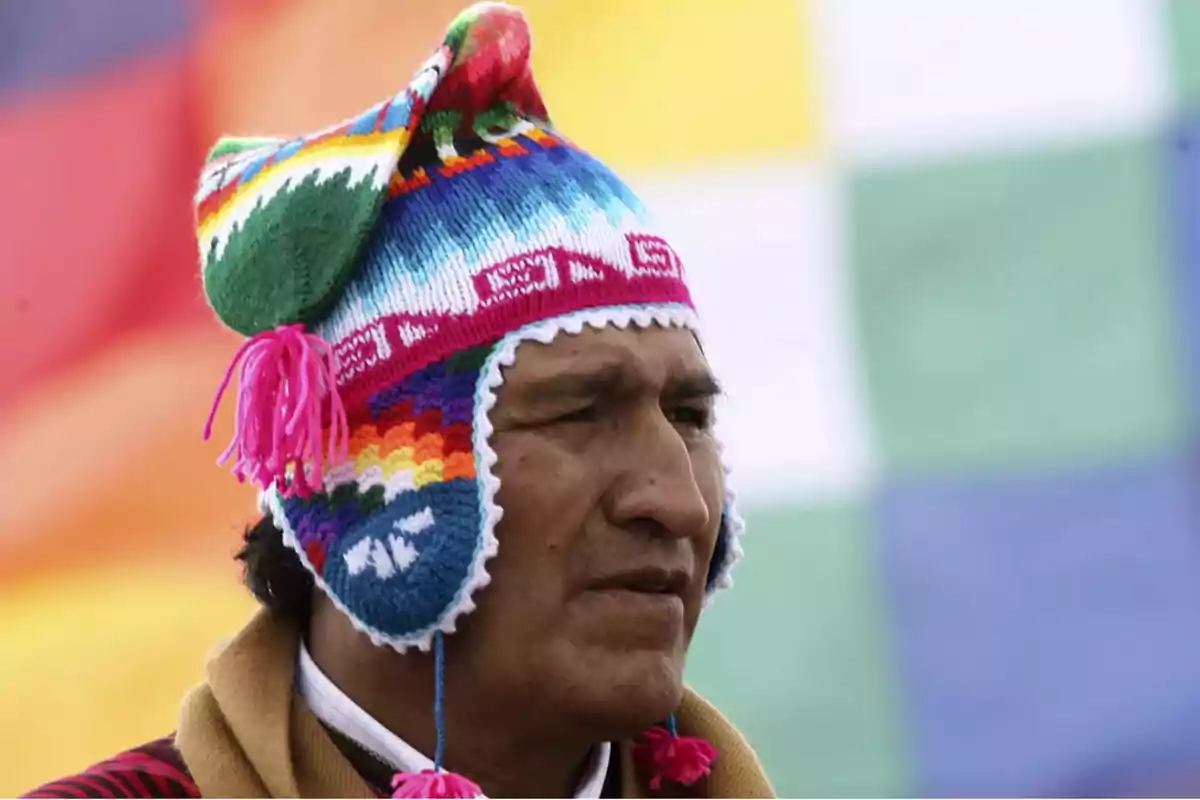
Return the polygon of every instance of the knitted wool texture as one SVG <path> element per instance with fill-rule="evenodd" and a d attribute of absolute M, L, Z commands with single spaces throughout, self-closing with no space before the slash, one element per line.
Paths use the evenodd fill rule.
<path fill-rule="evenodd" d="M 501 4 L 484 4 L 463 12 L 439 48 L 398 95 L 331 129 L 296 139 L 225 139 L 211 153 L 197 198 L 198 234 L 207 299 L 224 324 L 248 337 L 298 322 L 333 346 L 337 391 L 349 417 L 349 446 L 325 470 L 314 497 L 289 497 L 273 485 L 264 487 L 262 501 L 316 580 L 356 625 L 380 644 L 428 649 L 436 631 L 453 632 L 456 619 L 473 608 L 472 595 L 489 581 L 485 562 L 496 553 L 497 489 L 488 415 L 503 373 L 523 340 L 543 341 L 590 326 L 697 326 L 680 257 L 654 229 L 641 202 L 619 178 L 552 127 L 530 70 L 530 31 L 521 13 Z M 728 494 L 709 589 L 728 585 L 742 527 Z"/>

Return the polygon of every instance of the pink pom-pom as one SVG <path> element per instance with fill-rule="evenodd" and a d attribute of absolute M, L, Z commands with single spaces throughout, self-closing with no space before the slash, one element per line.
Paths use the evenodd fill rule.
<path fill-rule="evenodd" d="M 249 478 L 265 490 L 275 484 L 284 497 L 307 496 L 322 489 L 325 454 L 322 413 L 324 397 L 328 396 L 330 428 L 327 457 L 335 462 L 346 457 L 349 436 L 347 416 L 336 387 L 336 360 L 331 347 L 318 336 L 304 332 L 302 325 L 286 325 L 257 334 L 245 343 L 234 358 L 217 393 L 204 433 L 205 441 L 210 437 L 213 421 L 221 399 L 240 361 L 241 367 L 233 440 L 217 462 L 221 465 L 234 456 L 233 473 L 241 482 Z"/>
<path fill-rule="evenodd" d="M 398 773 L 392 778 L 393 798 L 477 798 L 483 795 L 481 788 L 473 782 L 458 774 L 434 770 L 427 770 L 417 773 Z"/>
<path fill-rule="evenodd" d="M 711 766 L 717 756 L 717 750 L 706 740 L 694 737 L 680 737 L 661 727 L 655 727 L 646 731 L 633 748 L 633 756 L 640 769 L 651 776 L 649 787 L 653 790 L 661 789 L 664 779 L 684 786 L 689 786 L 711 773 Z"/>

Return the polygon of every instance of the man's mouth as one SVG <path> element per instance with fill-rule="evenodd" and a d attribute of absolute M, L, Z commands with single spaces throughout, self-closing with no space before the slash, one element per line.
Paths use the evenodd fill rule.
<path fill-rule="evenodd" d="M 673 595 L 682 597 L 690 582 L 690 574 L 685 570 L 651 566 L 614 573 L 593 583 L 588 588 L 594 591 L 625 591 L 653 595 Z"/>

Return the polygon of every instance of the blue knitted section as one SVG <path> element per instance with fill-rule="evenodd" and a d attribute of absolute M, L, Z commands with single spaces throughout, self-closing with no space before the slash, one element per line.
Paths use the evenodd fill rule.
<path fill-rule="evenodd" d="M 493 160 L 446 177 L 435 164 L 424 168 L 431 184 L 387 200 L 367 247 L 361 266 L 349 284 L 348 293 L 361 299 L 365 313 L 376 316 L 395 302 L 388 299 L 398 275 L 406 275 L 420 287 L 445 270 L 461 270 L 461 263 L 482 263 L 498 242 L 534 247 L 561 240 L 561 236 L 549 235 L 552 229 L 578 234 L 599 219 L 615 228 L 630 221 L 646 222 L 646 209 L 628 187 L 605 166 L 584 152 L 563 145 L 544 149 L 532 141 L 521 141 L 528 154 L 512 157 L 503 156 L 500 146 L 488 144 L 481 149 Z"/>
<path fill-rule="evenodd" d="M 481 535 L 482 520 L 478 487 L 475 480 L 461 478 L 403 493 L 369 517 L 354 524 L 333 542 L 323 574 L 329 591 L 351 615 L 371 629 L 391 639 L 403 640 L 429 630 L 452 605 L 462 584 L 466 583 Z M 384 577 L 371 560 L 363 570 L 353 575 L 347 555 L 354 549 L 366 546 L 392 560 L 394 572 Z M 397 529 L 403 519 L 431 510 L 434 521 L 432 528 L 411 535 Z M 414 561 L 403 570 L 395 567 L 394 544 L 398 539 L 418 551 Z"/>

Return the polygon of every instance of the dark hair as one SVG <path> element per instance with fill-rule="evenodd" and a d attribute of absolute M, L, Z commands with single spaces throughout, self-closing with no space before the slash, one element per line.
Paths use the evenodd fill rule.
<path fill-rule="evenodd" d="M 282 533 L 268 514 L 246 530 L 243 546 L 234 558 L 243 563 L 243 583 L 265 608 L 302 626 L 307 625 L 311 612 L 314 584 L 312 577 L 302 564 L 296 552 L 284 543 Z"/>

